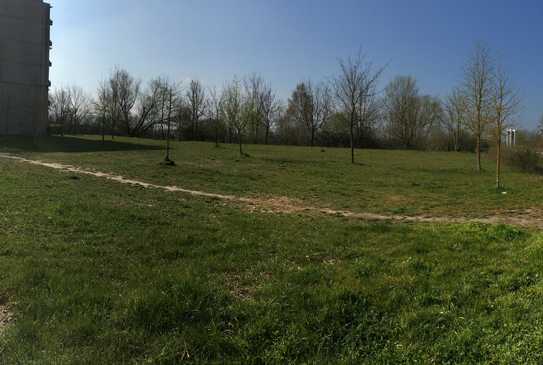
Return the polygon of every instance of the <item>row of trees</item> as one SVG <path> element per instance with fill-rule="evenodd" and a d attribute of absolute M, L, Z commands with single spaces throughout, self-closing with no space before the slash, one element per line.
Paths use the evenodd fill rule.
<path fill-rule="evenodd" d="M 435 128 L 439 129 L 444 120 L 439 100 L 428 96 L 420 96 L 415 79 L 411 77 L 399 77 L 392 81 L 384 93 L 378 89 L 378 82 L 382 69 L 372 71 L 371 65 L 363 63 L 362 58 L 341 62 L 342 75 L 332 81 L 316 83 L 305 81 L 298 83 L 287 102 L 283 103 L 264 79 L 257 75 L 251 75 L 241 80 L 236 79 L 226 84 L 220 92 L 215 88 L 206 89 L 197 79 L 184 86 L 162 78 L 153 79 L 145 86 L 123 69 L 115 70 L 108 80 L 101 83 L 94 100 L 86 96 L 79 87 L 59 88 L 52 93 L 50 115 L 52 124 L 66 133 L 99 132 L 115 135 L 142 136 L 165 136 L 162 130 L 170 121 L 177 138 L 189 140 L 210 140 L 231 142 L 244 137 L 252 143 L 279 143 L 284 144 L 364 147 L 443 148 L 448 146 L 427 143 L 427 138 Z"/>
<path fill-rule="evenodd" d="M 488 50 L 482 46 L 478 46 L 465 71 L 465 75 L 462 85 L 456 92 L 458 100 L 457 108 L 460 112 L 460 117 L 476 139 L 476 161 L 477 171 L 481 173 L 481 146 L 483 137 L 488 132 L 492 135 L 496 145 L 496 187 L 500 189 L 501 183 L 502 139 L 506 127 L 512 124 L 519 107 L 519 100 L 510 80 L 504 70 L 495 64 Z"/>
<path fill-rule="evenodd" d="M 194 80 L 185 85 L 161 77 L 144 84 L 122 69 L 115 69 L 108 79 L 100 84 L 93 100 L 78 87 L 60 88 L 51 93 L 51 122 L 65 133 L 98 132 L 104 135 L 151 136 L 164 138 L 171 136 L 186 140 L 211 140 L 218 142 L 237 142 L 243 154 L 243 142 L 344 146 L 351 147 L 351 161 L 355 163 L 355 148 L 376 147 L 463 150 L 476 150 L 477 171 L 481 171 L 481 151 L 485 141 L 496 140 L 499 154 L 504 127 L 512 121 L 518 105 L 518 100 L 505 73 L 495 66 L 488 49 L 478 45 L 466 66 L 463 79 L 450 95 L 442 99 L 421 93 L 414 76 L 397 76 L 385 87 L 380 89 L 380 80 L 385 68 L 375 66 L 362 55 L 340 61 L 338 75 L 332 79 L 315 83 L 310 80 L 299 82 L 286 102 L 281 101 L 269 83 L 257 74 L 227 82 L 221 90 L 204 87 L 200 81 Z"/>

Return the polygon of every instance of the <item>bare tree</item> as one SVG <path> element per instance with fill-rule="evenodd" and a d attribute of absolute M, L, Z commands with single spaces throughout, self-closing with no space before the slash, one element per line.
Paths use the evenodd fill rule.
<path fill-rule="evenodd" d="M 364 138 L 370 138 L 375 132 L 376 125 L 380 119 L 382 114 L 381 111 L 381 104 L 377 98 L 377 94 L 374 90 L 364 97 L 361 97 L 359 101 L 358 112 L 359 117 L 356 124 L 356 130 L 358 145 L 362 147 Z"/>
<path fill-rule="evenodd" d="M 244 102 L 245 106 L 250 113 L 245 116 L 250 117 L 248 121 L 248 125 L 250 132 L 253 136 L 253 143 L 258 143 L 260 133 L 260 129 L 264 123 L 264 117 L 262 107 L 262 96 L 265 91 L 266 85 L 264 79 L 260 76 L 256 74 L 252 74 L 244 79 L 243 83 L 245 95 L 245 100 Z"/>
<path fill-rule="evenodd" d="M 261 135 L 261 128 L 264 128 L 264 142 L 268 145 L 269 135 L 272 128 L 273 116 L 279 105 L 277 98 L 271 87 L 262 77 L 257 74 L 252 74 L 244 79 L 243 83 L 245 98 L 244 104 L 246 111 L 246 117 L 249 117 L 248 124 L 248 128 L 252 136 L 254 143 L 258 143 Z"/>
<path fill-rule="evenodd" d="M 192 112 L 188 102 L 186 98 L 181 94 L 177 100 L 177 105 L 175 114 L 173 118 L 177 128 L 177 137 L 178 141 L 182 140 L 184 128 L 184 123 L 188 122 L 192 124 L 191 119 Z M 192 125 L 190 134 L 192 134 Z"/>
<path fill-rule="evenodd" d="M 130 75 L 129 72 L 123 69 L 116 69 L 113 73 L 109 81 L 109 86 L 111 90 L 112 116 L 112 137 L 118 122 L 122 124 L 122 128 L 127 135 L 132 135 L 132 130 L 131 126 L 132 118 L 132 112 L 135 106 L 139 96 L 141 82 Z"/>
<path fill-rule="evenodd" d="M 91 99 L 83 90 L 83 89 L 77 86 L 68 87 L 57 89 L 50 95 L 50 102 L 49 113 L 50 119 L 61 126 L 61 133 L 77 133 L 82 122 L 87 119 L 91 111 Z"/>
<path fill-rule="evenodd" d="M 312 85 L 310 81 L 300 82 L 297 86 L 288 102 L 288 110 L 290 115 L 292 115 L 296 122 L 306 130 L 309 137 L 310 146 L 313 147 L 317 130 L 314 118 L 314 94 Z"/>
<path fill-rule="evenodd" d="M 100 126 L 102 139 L 102 143 L 106 142 L 105 141 L 105 137 L 106 123 L 111 122 L 111 96 L 110 89 L 107 82 L 102 82 L 99 86 L 97 92 L 97 97 L 94 104 L 95 113 L 100 120 Z"/>
<path fill-rule="evenodd" d="M 186 95 L 186 100 L 190 109 L 190 118 L 192 126 L 192 138 L 197 140 L 199 133 L 199 124 L 200 120 L 206 113 L 206 109 L 208 104 L 207 99 L 206 91 L 201 82 L 197 80 L 192 80 L 189 85 Z"/>
<path fill-rule="evenodd" d="M 465 97 L 468 116 L 468 126 L 476 139 L 476 164 L 477 172 L 481 173 L 481 143 L 485 127 L 488 123 L 489 119 L 492 89 L 492 83 L 493 67 L 490 54 L 487 48 L 481 45 L 477 45 L 473 54 L 465 70 L 463 93 Z"/>
<path fill-rule="evenodd" d="M 159 108 L 160 122 L 162 125 L 166 124 L 166 154 L 164 164 L 171 166 L 175 165 L 170 156 L 171 148 L 171 137 L 172 121 L 175 115 L 175 110 L 178 105 L 179 91 L 179 84 L 170 81 L 166 79 L 158 79 L 157 83 L 159 86 Z"/>
<path fill-rule="evenodd" d="M 417 115 L 417 129 L 416 134 L 417 138 L 416 142 L 420 143 L 420 145 L 425 147 L 428 142 L 429 137 L 432 131 L 436 128 L 438 128 L 442 125 L 444 117 L 444 113 L 441 102 L 438 98 L 426 95 L 419 98 L 419 109 Z"/>
<path fill-rule="evenodd" d="M 89 115 L 91 111 L 91 100 L 89 96 L 85 93 L 83 89 L 77 86 L 72 86 L 68 88 L 69 102 L 69 108 L 70 128 L 72 133 L 78 133 L 81 124 Z"/>
<path fill-rule="evenodd" d="M 419 91 L 414 78 L 409 76 L 400 76 L 391 81 L 386 88 L 384 101 L 387 124 L 387 130 L 391 139 L 402 145 L 405 149 L 414 147 L 421 128 L 419 125 L 420 120 L 419 115 L 421 105 L 420 100 Z"/>
<path fill-rule="evenodd" d="M 355 138 L 354 140 L 355 127 L 359 113 L 359 108 L 363 98 L 369 98 L 375 95 L 377 82 L 384 69 L 382 68 L 374 71 L 373 65 L 365 60 L 361 53 L 357 57 L 344 60 L 340 60 L 340 75 L 334 80 L 335 92 L 338 102 L 346 118 L 349 122 L 351 154 L 351 158 L 353 165 L 355 162 Z"/>
<path fill-rule="evenodd" d="M 144 135 L 158 123 L 157 114 L 159 111 L 159 102 L 164 80 L 160 78 L 151 80 L 145 89 L 141 87 L 141 82 L 130 75 L 126 70 L 120 69 L 116 69 L 112 74 L 108 81 L 101 84 L 98 90 L 98 99 L 95 107 L 102 119 L 102 135 L 107 121 L 113 138 L 117 129 L 120 125 L 120 128 L 126 135 L 133 136 Z"/>
<path fill-rule="evenodd" d="M 50 96 L 50 119 L 61 126 L 61 134 L 63 135 L 65 130 L 67 126 L 66 125 L 70 118 L 71 100 L 70 94 L 68 90 L 64 88 L 60 88 L 53 91 L 53 92 Z"/>
<path fill-rule="evenodd" d="M 459 89 L 455 89 L 446 99 L 443 107 L 447 116 L 443 120 L 443 124 L 452 138 L 452 143 L 454 151 L 460 151 L 460 141 L 462 134 L 462 130 L 466 117 L 466 104 L 465 97 Z"/>
<path fill-rule="evenodd" d="M 243 96 L 241 90 L 240 82 L 235 79 L 224 88 L 222 96 L 222 113 L 228 125 L 236 134 L 238 140 L 240 155 L 244 156 L 243 147 L 243 135 L 245 131 L 248 119 L 245 114 L 248 112 L 246 103 L 244 103 Z"/>
<path fill-rule="evenodd" d="M 160 102 L 163 92 L 163 78 L 158 78 L 150 81 L 146 89 L 140 93 L 135 108 L 131 129 L 131 134 L 134 136 L 143 135 L 154 127 L 158 121 L 157 116 L 159 112 Z"/>
<path fill-rule="evenodd" d="M 442 123 L 444 117 L 441 102 L 437 99 L 427 95 L 423 96 L 419 95 L 419 90 L 413 77 L 407 76 L 400 76 L 392 80 L 386 88 L 384 101 L 386 125 L 389 136 L 391 139 L 405 148 L 422 147 L 428 142 L 428 138 L 430 134 L 435 128 L 439 128 Z"/>
<path fill-rule="evenodd" d="M 209 90 L 209 116 L 214 125 L 215 135 L 215 146 L 219 148 L 219 135 L 222 119 L 221 110 L 222 112 L 222 104 L 223 102 L 221 93 L 220 95 L 215 87 Z"/>
<path fill-rule="evenodd" d="M 311 127 L 313 134 L 318 131 L 322 129 L 329 120 L 334 111 L 334 105 L 333 94 L 330 85 L 327 83 L 320 83 L 315 89 L 313 93 L 313 124 Z M 311 137 L 314 138 L 314 135 Z"/>
<path fill-rule="evenodd" d="M 333 112 L 334 108 L 333 97 L 330 85 L 326 83 L 321 83 L 316 87 L 309 81 L 298 83 L 289 101 L 288 109 L 289 113 L 304 130 L 309 138 L 310 147 L 313 147 L 318 133 L 329 119 Z"/>
<path fill-rule="evenodd" d="M 264 143 L 267 144 L 269 143 L 269 138 L 270 132 L 273 126 L 274 118 L 280 107 L 280 103 L 272 89 L 270 85 L 265 85 L 259 96 L 260 111 L 264 128 Z"/>
<path fill-rule="evenodd" d="M 512 88 L 510 80 L 503 70 L 497 70 L 495 73 L 491 97 L 492 113 L 492 118 L 494 123 L 494 127 L 496 142 L 496 189 L 501 189 L 501 180 L 502 138 L 504 130 L 511 122 L 511 120 L 517 111 L 519 100 L 516 93 Z"/>

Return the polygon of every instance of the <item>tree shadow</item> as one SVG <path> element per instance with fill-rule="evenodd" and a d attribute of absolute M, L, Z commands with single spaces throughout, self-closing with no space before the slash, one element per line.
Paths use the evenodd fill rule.
<path fill-rule="evenodd" d="M 364 167 L 369 166 L 369 164 L 361 162 L 355 161 L 356 162 L 352 163 L 353 166 L 357 166 Z"/>
<path fill-rule="evenodd" d="M 0 152 L 16 153 L 27 152 L 52 153 L 58 152 L 71 153 L 105 152 L 124 151 L 157 150 L 163 150 L 164 148 L 160 146 L 108 140 L 105 141 L 73 137 L 61 137 L 57 136 L 43 137 L 22 137 L 2 136 L 0 139 Z"/>

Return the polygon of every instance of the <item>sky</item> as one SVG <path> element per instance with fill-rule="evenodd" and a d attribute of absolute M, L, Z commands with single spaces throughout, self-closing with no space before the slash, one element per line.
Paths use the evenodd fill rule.
<path fill-rule="evenodd" d="M 99 82 L 107 77 L 115 67 L 122 67 L 144 82 L 159 75 L 180 81 L 199 79 L 207 86 L 221 87 L 226 81 L 257 72 L 269 81 L 282 99 L 286 100 L 298 81 L 310 79 L 315 82 L 331 79 L 338 73 L 338 61 L 362 51 L 375 66 L 387 66 L 381 80 L 381 90 L 396 75 L 411 75 L 417 79 L 421 93 L 444 97 L 461 82 L 464 68 L 477 43 L 484 43 L 491 51 L 496 61 L 510 76 L 522 102 L 517 123 L 522 128 L 535 128 L 543 111 L 543 33 L 541 29 L 543 18 L 543 1 L 536 0 L 235 0 L 49 0 L 52 6 L 52 38 L 53 44 L 51 77 L 53 88 L 77 84 L 93 95 Z"/>

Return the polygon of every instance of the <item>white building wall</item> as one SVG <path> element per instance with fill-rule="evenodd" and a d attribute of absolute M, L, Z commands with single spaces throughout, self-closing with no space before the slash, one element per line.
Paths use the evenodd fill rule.
<path fill-rule="evenodd" d="M 43 135 L 47 132 L 48 118 L 49 60 L 50 38 L 50 5 L 40 0 L 0 0 L 0 135 Z"/>

